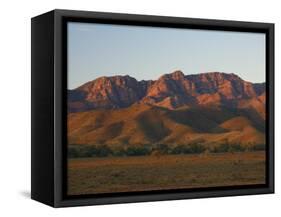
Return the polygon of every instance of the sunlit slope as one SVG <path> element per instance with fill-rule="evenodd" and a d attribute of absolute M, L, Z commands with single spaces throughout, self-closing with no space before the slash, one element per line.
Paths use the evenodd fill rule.
<path fill-rule="evenodd" d="M 264 119 L 254 112 L 256 111 L 248 108 L 235 110 L 222 107 L 208 106 L 204 106 L 189 108 L 182 108 L 174 110 L 143 104 L 137 103 L 129 107 L 121 109 L 103 110 L 95 110 L 84 112 L 70 113 L 68 116 L 68 144 L 106 145 L 113 146 L 123 146 L 153 144 L 163 144 L 172 145 L 198 143 L 206 145 L 215 145 L 225 143 L 229 143 L 245 145 L 261 144 L 265 144 L 264 123 Z"/>

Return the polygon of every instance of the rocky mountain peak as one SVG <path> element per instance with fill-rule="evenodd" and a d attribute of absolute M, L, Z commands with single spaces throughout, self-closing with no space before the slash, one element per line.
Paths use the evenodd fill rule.
<path fill-rule="evenodd" d="M 69 102 L 69 111 L 79 111 L 103 108 L 108 109 L 112 108 L 114 109 L 127 107 L 135 103 L 142 103 L 170 108 L 177 108 L 183 106 L 189 106 L 209 104 L 214 104 L 219 105 L 224 104 L 228 105 L 237 104 L 239 100 L 243 100 L 257 98 L 265 92 L 265 87 L 264 83 L 258 84 L 254 84 L 243 80 L 237 75 L 232 73 L 210 72 L 198 74 L 185 75 L 182 71 L 178 70 L 169 74 L 165 74 L 155 81 L 150 80 L 148 81 L 143 80 L 139 81 L 129 75 L 123 76 L 100 77 L 68 92 Z"/>
<path fill-rule="evenodd" d="M 175 71 L 174 72 L 170 74 L 172 79 L 177 80 L 184 79 L 185 76 L 183 72 L 179 70 Z"/>

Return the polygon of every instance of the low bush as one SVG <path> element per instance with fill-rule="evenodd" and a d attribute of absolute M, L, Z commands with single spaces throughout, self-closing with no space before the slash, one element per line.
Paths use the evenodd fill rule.
<path fill-rule="evenodd" d="M 186 145 L 179 145 L 173 148 L 170 152 L 172 154 L 196 154 L 203 153 L 206 149 L 203 145 L 199 144 L 190 144 Z"/>
<path fill-rule="evenodd" d="M 104 145 L 97 147 L 98 146 L 82 145 L 72 145 L 68 147 L 68 156 L 69 158 L 73 158 L 92 157 L 106 157 L 112 154 L 112 153 L 111 149 Z"/>
<path fill-rule="evenodd" d="M 239 144 L 232 144 L 224 143 L 219 145 L 214 147 L 215 148 L 210 149 L 210 152 L 216 153 L 233 152 L 242 152 L 246 150 L 246 148 Z"/>
<path fill-rule="evenodd" d="M 266 147 L 266 145 L 264 144 L 257 144 L 255 145 L 254 145 L 250 147 L 249 148 L 250 151 L 264 151 Z"/>
<path fill-rule="evenodd" d="M 151 149 L 145 146 L 143 147 L 128 147 L 125 151 L 126 155 L 129 156 L 138 156 L 149 155 L 151 153 Z"/>
<path fill-rule="evenodd" d="M 164 144 L 157 144 L 152 148 L 151 153 L 157 155 L 162 155 L 169 154 L 171 150 L 168 145 Z"/>

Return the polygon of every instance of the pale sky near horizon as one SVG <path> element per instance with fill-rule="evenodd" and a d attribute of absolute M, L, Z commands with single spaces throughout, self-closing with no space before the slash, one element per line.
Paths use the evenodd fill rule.
<path fill-rule="evenodd" d="M 181 70 L 185 74 L 195 74 L 215 71 L 238 74 L 244 80 L 256 83 L 261 82 L 265 82 L 265 34 L 261 33 L 254 33 L 222 31 L 200 30 L 134 26 L 103 24 L 69 22 L 67 30 L 68 32 L 68 51 L 67 55 L 68 63 L 68 89 L 72 89 L 77 87 L 88 81 L 90 81 L 102 76 L 125 75 L 129 75 L 139 80 L 154 80 L 165 74 L 170 73 L 176 70 Z"/>

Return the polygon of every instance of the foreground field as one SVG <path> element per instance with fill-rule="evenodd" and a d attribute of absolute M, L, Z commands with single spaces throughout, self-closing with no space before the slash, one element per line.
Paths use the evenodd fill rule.
<path fill-rule="evenodd" d="M 261 184 L 265 184 L 265 152 L 261 151 L 257 152 L 230 153 L 193 155 L 172 155 L 154 156 L 132 157 L 119 157 L 72 159 L 68 160 L 68 194 L 71 195 L 136 191 L 169 189 L 192 188 L 240 185 Z"/>

